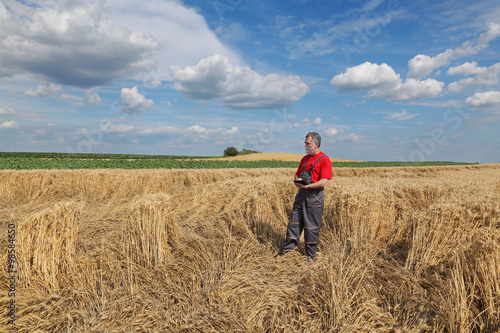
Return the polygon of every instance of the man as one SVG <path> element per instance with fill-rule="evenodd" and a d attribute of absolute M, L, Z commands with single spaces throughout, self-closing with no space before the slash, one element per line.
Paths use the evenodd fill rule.
<path fill-rule="evenodd" d="M 320 151 L 321 139 L 320 135 L 315 132 L 308 132 L 305 137 L 305 150 L 307 155 L 302 159 L 296 172 L 294 183 L 299 189 L 294 201 L 283 249 L 283 254 L 291 251 L 295 249 L 302 231 L 304 230 L 305 250 L 308 260 L 313 260 L 316 254 L 323 211 L 324 203 L 324 199 L 323 190 L 328 180 L 332 178 L 332 167 L 330 158 Z"/>

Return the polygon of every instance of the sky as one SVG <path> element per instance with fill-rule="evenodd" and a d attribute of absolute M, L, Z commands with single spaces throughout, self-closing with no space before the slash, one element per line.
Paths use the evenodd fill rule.
<path fill-rule="evenodd" d="M 332 158 L 369 161 L 441 161 L 500 163 L 500 3 L 496 0 L 471 1 L 385 0 L 358 1 L 328 0 L 216 0 L 212 1 L 178 0 L 17 1 L 0 0 L 0 151 L 106 153 L 205 156 L 220 156 L 227 147 L 259 151 L 304 154 L 304 135 L 311 130 L 322 136 L 320 149 Z"/>

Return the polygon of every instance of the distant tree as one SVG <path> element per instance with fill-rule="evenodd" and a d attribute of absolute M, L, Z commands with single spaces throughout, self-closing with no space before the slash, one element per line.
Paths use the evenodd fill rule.
<path fill-rule="evenodd" d="M 224 150 L 224 156 L 234 156 L 238 155 L 238 150 L 234 147 L 229 147 Z"/>

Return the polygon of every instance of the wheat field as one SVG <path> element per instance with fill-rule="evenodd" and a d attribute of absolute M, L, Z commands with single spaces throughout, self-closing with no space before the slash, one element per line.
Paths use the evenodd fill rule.
<path fill-rule="evenodd" d="M 500 332 L 500 164 L 442 167 L 334 169 L 334 176 L 325 189 L 325 206 L 318 254 L 314 262 L 305 261 L 302 241 L 296 251 L 284 256 L 279 255 L 296 189 L 292 182 L 294 169 L 160 170 L 74 170 L 0 171 L 1 266 L 2 290 L 8 290 L 7 253 L 8 225 L 16 225 L 15 246 L 18 272 L 15 293 L 16 313 L 15 326 L 8 324 L 10 298 L 5 291 L 0 296 L 0 330 L 8 332 L 462 332 Z"/>

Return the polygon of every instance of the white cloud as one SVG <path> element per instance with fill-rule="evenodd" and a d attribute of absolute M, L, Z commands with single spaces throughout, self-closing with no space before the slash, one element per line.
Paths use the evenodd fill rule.
<path fill-rule="evenodd" d="M 0 129 L 16 129 L 20 128 L 19 124 L 14 120 L 10 121 L 6 121 L 1 123 L 0 125 Z"/>
<path fill-rule="evenodd" d="M 233 126 L 232 128 L 231 126 L 231 129 L 226 131 L 227 134 L 235 134 L 239 132 L 238 128 Z"/>
<path fill-rule="evenodd" d="M 351 133 L 351 134 L 344 136 L 340 139 L 343 141 L 348 141 L 357 142 L 361 140 L 361 136 L 358 135 L 354 133 Z"/>
<path fill-rule="evenodd" d="M 237 127 L 232 127 L 232 128 L 228 130 L 218 127 L 220 128 L 212 129 L 207 129 L 198 125 L 193 125 L 187 129 L 187 132 L 196 133 L 200 134 L 200 138 L 204 139 L 208 139 L 214 136 L 221 135 L 231 135 L 235 134 L 239 131 Z"/>
<path fill-rule="evenodd" d="M 288 76 L 276 74 L 270 74 L 262 76 L 247 67 L 240 67 L 231 63 L 228 58 L 222 55 L 215 55 L 201 60 L 196 66 L 189 66 L 183 69 L 177 66 L 170 67 L 172 78 L 176 81 L 174 88 L 184 94 L 187 98 L 204 102 L 218 98 L 222 98 L 222 105 L 237 109 L 267 109 L 289 107 L 309 92 L 309 87 L 296 76 Z"/>
<path fill-rule="evenodd" d="M 376 98 L 385 98 L 389 101 L 398 102 L 410 100 L 430 98 L 438 96 L 442 91 L 444 87 L 444 83 L 433 79 L 428 79 L 421 81 L 409 78 L 405 82 L 401 82 L 393 86 L 376 88 L 368 92 L 367 97 Z"/>
<path fill-rule="evenodd" d="M 120 98 L 122 102 L 121 110 L 125 113 L 129 114 L 146 112 L 151 109 L 154 105 L 153 100 L 146 99 L 143 95 L 139 92 L 137 86 L 132 88 L 122 88 Z"/>
<path fill-rule="evenodd" d="M 489 29 L 485 32 L 480 35 L 478 39 L 478 44 L 486 44 L 500 36 L 500 23 L 490 23 L 489 25 Z"/>
<path fill-rule="evenodd" d="M 442 53 L 441 53 L 434 57 L 420 54 L 416 56 L 408 62 L 409 71 L 408 76 L 410 78 L 418 79 L 428 75 L 438 68 L 448 65 L 451 61 L 467 55 L 471 55 L 479 53 L 488 47 L 490 42 L 500 36 L 500 23 L 491 23 L 487 32 L 481 34 L 476 40 L 464 42 L 461 46 L 455 49 L 449 49 Z"/>
<path fill-rule="evenodd" d="M 79 100 L 79 98 L 75 96 L 68 94 L 63 94 L 59 96 L 57 100 L 60 101 L 67 102 L 77 100 Z"/>
<path fill-rule="evenodd" d="M 83 98 L 76 96 L 68 94 L 63 94 L 58 97 L 58 101 L 67 102 L 73 102 L 69 105 L 76 106 L 82 106 L 84 103 L 90 106 L 94 106 L 98 105 L 101 101 L 101 100 L 100 96 L 96 93 L 96 88 L 92 88 L 88 89 L 83 89 L 84 96 Z"/>
<path fill-rule="evenodd" d="M 475 95 L 466 99 L 466 104 L 471 107 L 483 107 L 496 106 L 500 106 L 500 91 L 489 91 L 485 92 L 477 93 Z"/>
<path fill-rule="evenodd" d="M 453 82 L 448 85 L 448 90 L 453 93 L 459 92 L 463 89 L 471 86 L 475 86 L 486 87 L 494 85 L 500 82 L 500 63 L 497 63 L 479 72 L 476 76 L 472 78 L 468 78 L 460 79 L 459 81 Z M 482 66 L 478 68 L 483 68 Z"/>
<path fill-rule="evenodd" d="M 116 124 L 106 123 L 101 129 L 102 132 L 111 133 L 123 133 L 128 132 L 134 128 L 134 126 L 133 125 L 121 124 Z"/>
<path fill-rule="evenodd" d="M 194 125 L 190 127 L 186 130 L 188 131 L 198 133 L 202 133 L 206 131 L 206 129 L 198 125 Z"/>
<path fill-rule="evenodd" d="M 180 0 L 150 0 L 146 1 L 124 0 L 108 0 L 107 4 L 110 9 L 110 18 L 116 23 L 125 26 L 146 36 L 152 36 L 158 45 L 152 57 L 156 64 L 155 69 L 151 71 L 149 75 L 156 80 L 171 80 L 169 70 L 170 66 L 177 66 L 184 67 L 196 63 L 199 59 L 208 57 L 214 54 L 224 54 L 238 64 L 242 62 L 238 53 L 228 46 L 221 42 L 216 33 L 210 29 L 205 19 L 196 8 L 190 8 Z"/>
<path fill-rule="evenodd" d="M 369 63 L 371 62 L 365 62 L 363 64 L 349 68 L 345 72 L 335 76 L 331 79 L 330 84 L 341 91 L 349 91 L 373 88 L 383 86 L 393 86 L 401 81 L 400 75 L 395 73 L 395 71 L 388 65 L 384 63 L 380 65 Z"/>
<path fill-rule="evenodd" d="M 160 134 L 174 135 L 178 137 L 184 137 L 187 139 L 191 140 L 199 138 L 203 139 L 207 139 L 212 138 L 219 135 L 231 135 L 235 134 L 239 132 L 238 128 L 233 126 L 231 129 L 216 128 L 214 129 L 208 129 L 196 124 L 189 127 L 186 130 L 172 126 L 160 125 L 142 130 L 139 134 L 145 134 L 149 135 Z M 193 135 L 195 134 L 199 136 Z"/>
<path fill-rule="evenodd" d="M 96 89 L 86 89 L 88 90 L 84 90 L 85 98 L 84 96 L 84 101 L 87 105 L 91 106 L 95 106 L 102 101 L 100 97 L 95 90 Z"/>
<path fill-rule="evenodd" d="M 450 67 L 447 72 L 447 75 L 461 75 L 465 76 L 476 75 L 487 71 L 487 67 L 478 67 L 478 66 L 477 62 L 472 61 L 474 62 L 467 62 L 461 65 L 453 67 Z"/>
<path fill-rule="evenodd" d="M 308 118 L 304 118 L 302 121 L 302 123 L 306 124 L 310 124 L 316 126 L 321 124 L 322 123 L 322 119 L 318 117 L 314 119 L 314 121 L 309 120 Z"/>
<path fill-rule="evenodd" d="M 158 126 L 151 127 L 140 131 L 140 134 L 154 135 L 155 134 L 172 134 L 181 133 L 181 130 L 178 129 L 172 126 L 162 125 L 156 125 Z"/>
<path fill-rule="evenodd" d="M 148 83 L 150 84 L 150 85 L 154 87 L 157 87 L 162 86 L 162 82 L 159 80 L 154 80 Z"/>
<path fill-rule="evenodd" d="M 354 67 L 348 68 L 346 72 L 333 77 L 330 83 L 341 91 L 368 90 L 366 97 L 373 98 L 386 98 L 387 100 L 396 102 L 417 99 L 429 98 L 438 96 L 443 91 L 444 83 L 431 79 L 421 81 L 409 78 L 404 83 L 399 74 L 396 74 L 394 70 L 386 64 L 379 65 L 366 62 L 365 63 Z"/>
<path fill-rule="evenodd" d="M 0 115 L 5 115 L 16 114 L 16 111 L 12 108 L 8 106 L 0 106 Z"/>
<path fill-rule="evenodd" d="M 60 91 L 61 87 L 57 85 L 51 84 L 47 85 L 39 85 L 36 90 L 27 90 L 24 94 L 25 96 L 34 97 L 47 97 L 52 95 L 55 94 Z"/>
<path fill-rule="evenodd" d="M 153 39 L 114 24 L 105 14 L 109 11 L 104 8 L 104 1 L 58 1 L 49 3 L 41 1 L 33 5 L 29 5 L 16 1 L 7 0 L 0 3 L 0 31 L 0 47 L 2 59 L 0 76 L 11 76 L 23 74 L 35 75 L 38 79 L 85 88 L 108 84 L 117 79 L 126 77 L 152 68 L 151 54 L 159 46 Z"/>
<path fill-rule="evenodd" d="M 427 75 L 431 73 L 435 69 L 447 65 L 454 56 L 454 51 L 449 49 L 444 52 L 434 57 L 429 56 L 420 54 L 411 59 L 408 63 L 409 70 L 408 77 L 418 79 Z"/>
<path fill-rule="evenodd" d="M 419 115 L 418 113 L 413 114 L 407 113 L 409 112 L 405 109 L 404 109 L 400 112 L 392 112 L 394 113 L 389 112 L 385 112 L 386 115 L 387 113 L 386 119 L 395 119 L 399 121 L 411 120 L 412 119 Z"/>
<path fill-rule="evenodd" d="M 343 131 L 342 129 L 332 128 L 330 128 L 324 131 L 324 135 L 328 137 L 332 137 L 337 135 L 344 132 Z"/>

